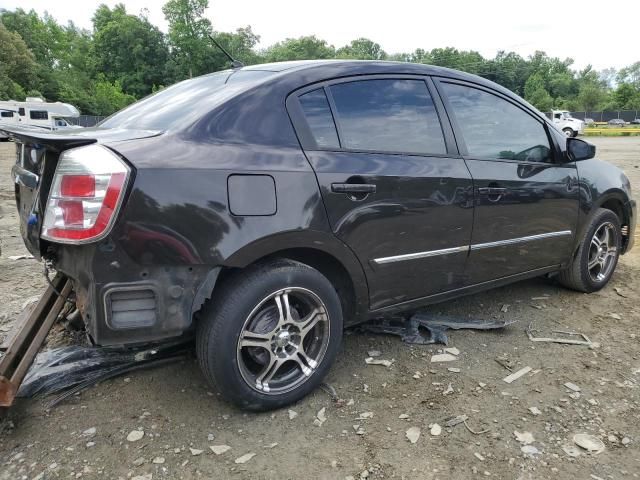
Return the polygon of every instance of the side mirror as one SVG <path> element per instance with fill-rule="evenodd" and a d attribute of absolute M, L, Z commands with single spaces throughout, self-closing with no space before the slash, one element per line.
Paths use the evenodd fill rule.
<path fill-rule="evenodd" d="M 590 159 L 595 157 L 596 149 L 595 145 L 589 143 L 583 140 L 576 138 L 567 138 L 567 150 L 566 150 L 569 161 L 577 161 Z"/>

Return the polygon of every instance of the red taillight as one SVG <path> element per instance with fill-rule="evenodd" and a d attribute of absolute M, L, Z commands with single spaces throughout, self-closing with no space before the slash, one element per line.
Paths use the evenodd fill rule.
<path fill-rule="evenodd" d="M 72 174 L 62 176 L 60 191 L 61 189 L 61 195 L 67 197 L 91 197 L 95 196 L 95 177 L 92 175 L 76 175 Z"/>
<path fill-rule="evenodd" d="M 114 220 L 123 197 L 130 170 L 123 161 L 108 149 L 95 144 L 66 151 L 61 155 L 53 180 L 43 224 L 42 237 L 55 242 L 66 243 L 81 243 L 99 240 L 107 234 Z"/>

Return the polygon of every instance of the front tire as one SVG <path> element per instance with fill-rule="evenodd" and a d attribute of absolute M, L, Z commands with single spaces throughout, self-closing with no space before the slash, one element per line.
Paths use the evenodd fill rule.
<path fill-rule="evenodd" d="M 568 138 L 573 137 L 575 136 L 575 132 L 570 128 L 564 128 L 563 131 Z"/>
<path fill-rule="evenodd" d="M 328 371 L 337 354 L 341 342 L 343 323 L 340 299 L 328 279 L 316 270 L 304 264 L 289 260 L 278 260 L 250 267 L 226 279 L 210 303 L 205 306 L 198 327 L 196 340 L 199 363 L 206 377 L 218 390 L 225 399 L 244 409 L 258 411 L 279 408 L 301 399 L 316 388 Z"/>
<path fill-rule="evenodd" d="M 594 214 L 586 230 L 574 259 L 570 267 L 560 273 L 559 280 L 562 285 L 575 290 L 587 293 L 595 292 L 603 288 L 609 281 L 616 267 L 618 261 L 622 237 L 621 233 L 620 220 L 613 212 L 607 209 L 600 208 Z"/>

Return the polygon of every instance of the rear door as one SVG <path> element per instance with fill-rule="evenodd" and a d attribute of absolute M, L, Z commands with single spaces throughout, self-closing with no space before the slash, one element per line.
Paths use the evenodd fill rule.
<path fill-rule="evenodd" d="M 578 177 L 575 163 L 562 163 L 546 124 L 525 107 L 493 90 L 462 82 L 440 79 L 437 83 L 453 125 L 458 145 L 465 158 L 474 181 L 475 191 L 474 225 L 467 273 L 470 283 L 477 283 L 562 264 L 570 259 L 578 218 L 579 200 Z"/>
<path fill-rule="evenodd" d="M 441 121 L 439 114 L 441 107 L 429 79 L 415 76 L 368 76 L 329 82 L 304 89 L 289 97 L 287 105 L 308 158 L 316 173 L 333 231 L 355 252 L 366 272 L 372 310 L 461 286 L 472 226 L 472 180 L 463 158 L 458 155 L 448 123 Z"/>

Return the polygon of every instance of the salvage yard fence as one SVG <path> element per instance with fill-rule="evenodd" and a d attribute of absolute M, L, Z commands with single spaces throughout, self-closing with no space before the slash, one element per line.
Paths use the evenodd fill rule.
<path fill-rule="evenodd" d="M 571 115 L 575 118 L 582 120 L 589 118 L 596 122 L 607 122 L 613 119 L 621 119 L 626 122 L 630 122 L 640 117 L 640 110 L 620 110 L 618 111 L 595 111 L 571 112 Z"/>
<path fill-rule="evenodd" d="M 81 115 L 76 118 L 67 118 L 69 123 L 83 127 L 92 127 L 107 117 L 104 116 L 86 115 Z"/>

